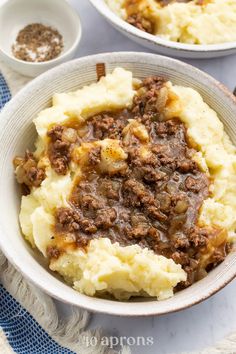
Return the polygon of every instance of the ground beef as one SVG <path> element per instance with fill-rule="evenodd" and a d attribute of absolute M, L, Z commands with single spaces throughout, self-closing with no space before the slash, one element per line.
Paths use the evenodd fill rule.
<path fill-rule="evenodd" d="M 185 253 L 181 251 L 177 251 L 173 253 L 171 257 L 175 262 L 182 265 L 183 266 L 185 266 L 189 264 L 189 258 L 188 254 Z"/>
<path fill-rule="evenodd" d="M 145 94 L 144 93 L 144 97 L 153 97 L 153 93 L 161 88 L 162 88 L 166 81 L 164 77 L 160 76 L 150 76 L 146 78 L 142 81 L 142 86 L 140 87 L 145 87 L 147 90 Z"/>
<path fill-rule="evenodd" d="M 178 122 L 174 120 L 168 120 L 170 121 L 162 122 L 158 122 L 155 124 L 156 132 L 160 137 L 165 137 L 168 135 L 176 134 L 179 129 L 178 124 Z"/>
<path fill-rule="evenodd" d="M 190 245 L 190 244 L 189 240 L 187 236 L 181 233 L 177 233 L 173 235 L 172 235 L 171 239 L 171 243 L 174 248 L 177 249 L 181 249 L 185 248 L 185 249 L 189 247 Z"/>
<path fill-rule="evenodd" d="M 69 165 L 70 159 L 70 149 L 71 145 L 70 142 L 65 140 L 63 136 L 63 134 L 67 128 L 63 126 L 57 125 L 56 126 L 50 129 L 47 133 L 48 137 L 50 138 L 50 142 L 48 146 L 48 153 L 49 159 L 51 163 L 52 168 L 59 174 L 61 175 L 65 175 L 67 173 Z"/>
<path fill-rule="evenodd" d="M 60 207 L 56 211 L 56 216 L 55 214 L 56 220 L 56 228 L 57 232 L 77 232 L 80 228 L 80 223 L 81 219 L 80 215 L 73 210 L 74 209 Z"/>
<path fill-rule="evenodd" d="M 194 227 L 190 232 L 189 236 L 189 240 L 193 243 L 194 247 L 202 247 L 206 245 L 208 238 L 208 234 L 209 234 L 207 229 L 196 227 Z"/>
<path fill-rule="evenodd" d="M 145 203 L 149 197 L 149 195 L 145 187 L 142 183 L 137 181 L 134 179 L 127 179 L 123 184 L 123 188 L 122 190 L 123 194 L 124 202 L 127 207 L 129 206 L 138 207 Z"/>
<path fill-rule="evenodd" d="M 99 140 L 106 139 L 104 138 L 118 139 L 121 137 L 122 131 L 125 125 L 125 123 L 122 117 L 116 116 L 112 116 L 106 113 L 102 113 L 104 114 L 97 115 L 93 117 L 89 120 L 89 124 L 92 132 L 91 141 L 95 138 Z M 124 114 L 126 113 L 125 111 Z"/>
<path fill-rule="evenodd" d="M 97 148 L 92 148 L 89 153 L 88 160 L 89 164 L 94 165 L 98 165 L 96 164 L 100 163 L 101 159 L 101 147 L 95 147 Z"/>
<path fill-rule="evenodd" d="M 147 223 L 142 223 L 141 221 L 141 223 L 132 228 L 127 228 L 125 231 L 127 235 L 128 238 L 136 240 L 138 239 L 139 240 L 142 242 L 145 240 L 149 240 L 149 244 L 154 244 L 159 241 L 160 241 L 160 234 L 158 230 L 154 227 Z M 148 243 L 145 243 L 145 248 L 148 244 Z"/>
<path fill-rule="evenodd" d="M 26 195 L 29 188 L 33 187 L 39 187 L 44 179 L 46 177 L 44 168 L 42 168 L 38 167 L 38 163 L 36 159 L 32 153 L 27 150 L 24 158 L 16 157 L 13 162 L 16 170 L 16 175 L 18 183 L 22 184 L 24 187 L 26 194 L 25 192 Z"/>
<path fill-rule="evenodd" d="M 92 238 L 108 237 L 113 242 L 118 242 L 123 246 L 136 244 L 151 249 L 157 254 L 170 258 L 182 265 L 188 276 L 187 281 L 180 284 L 178 288 L 189 286 L 203 275 L 205 270 L 209 270 L 224 259 L 227 252 L 227 244 L 224 240 L 220 245 L 209 246 L 214 238 L 214 232 L 209 228 L 204 229 L 196 225 L 199 210 L 204 200 L 209 194 L 209 181 L 205 173 L 201 171 L 192 157 L 196 151 L 189 146 L 184 125 L 177 117 L 166 121 L 164 114 L 164 105 L 167 97 L 165 79 L 158 77 L 144 79 L 137 94 L 133 100 L 132 108 L 111 112 L 104 112 L 88 119 L 86 133 L 80 136 L 80 142 L 92 142 L 98 139 L 119 139 L 127 155 L 127 168 L 124 174 L 115 173 L 111 176 L 105 173 L 101 173 L 97 166 L 100 161 L 100 148 L 95 148 L 90 151 L 88 157 L 88 162 L 83 170 L 82 179 L 74 185 L 69 199 L 70 207 L 58 209 L 55 215 L 57 234 L 61 236 L 74 234 L 75 244 L 80 247 L 86 247 Z M 143 157 L 141 153 L 142 149 L 141 143 L 137 137 L 124 139 L 123 129 L 129 124 L 129 119 L 135 119 L 144 125 L 149 135 L 148 147 L 149 151 L 148 155 Z M 68 167 L 70 148 L 64 145 L 60 154 L 60 147 L 64 140 L 64 130 L 58 126 L 48 133 L 56 160 L 65 157 L 65 171 Z M 201 257 L 210 251 L 209 258 Z M 202 259 L 206 260 L 203 267 Z"/>
<path fill-rule="evenodd" d="M 143 168 L 144 175 L 143 178 L 147 183 L 153 183 L 165 179 L 166 175 L 166 173 L 162 171 L 158 171 L 153 168 L 149 166 Z"/>
<path fill-rule="evenodd" d="M 195 173 L 193 172 L 197 171 L 197 165 L 195 161 L 188 159 L 182 159 L 184 160 L 177 161 L 177 169 L 182 173 Z"/>
<path fill-rule="evenodd" d="M 158 220 L 162 222 L 166 221 L 168 218 L 165 214 L 160 211 L 160 207 L 159 207 L 155 205 L 151 205 L 147 207 L 147 212 L 150 218 L 156 220 Z"/>
<path fill-rule="evenodd" d="M 60 257 L 61 253 L 61 251 L 55 246 L 49 246 L 46 251 L 47 255 L 50 259 L 58 259 Z"/>
<path fill-rule="evenodd" d="M 134 97 L 132 111 L 136 119 L 140 119 L 142 123 L 146 124 L 148 129 L 150 130 L 153 120 L 157 120 L 161 115 L 158 105 L 158 100 L 161 90 L 165 84 L 165 80 L 163 77 L 153 76 L 154 77 L 149 77 L 143 80 L 141 87 L 138 92 L 138 94 Z"/>
<path fill-rule="evenodd" d="M 129 229 L 127 231 L 127 235 L 129 238 L 133 238 L 137 239 L 138 238 L 142 238 L 147 236 L 149 232 L 149 226 L 144 224 L 145 225 L 139 224 L 141 225 L 137 225 L 135 228 Z"/>
<path fill-rule="evenodd" d="M 102 139 L 106 137 L 109 133 L 115 126 L 115 121 L 113 117 L 109 117 L 108 115 L 104 115 L 103 117 L 100 115 L 94 117 L 94 123 L 93 121 L 94 127 L 94 135 L 96 138 L 101 140 Z"/>
<path fill-rule="evenodd" d="M 52 142 L 56 142 L 57 140 L 61 141 L 62 140 L 63 132 L 65 128 L 63 126 L 57 125 L 55 126 L 51 129 L 48 131 L 47 135 L 51 138 Z"/>
<path fill-rule="evenodd" d="M 98 227 L 96 228 L 108 229 L 112 226 L 117 216 L 116 210 L 112 208 L 107 208 L 109 209 L 104 209 L 100 210 L 97 212 L 97 216 L 95 220 L 95 225 Z"/>
<path fill-rule="evenodd" d="M 103 195 L 108 199 L 119 200 L 120 183 L 119 182 L 114 180 L 112 181 L 108 179 L 103 179 L 99 187 L 99 193 Z"/>
<path fill-rule="evenodd" d="M 85 219 L 81 220 L 80 225 L 83 232 L 87 233 L 92 234 L 97 232 L 97 227 L 95 225 L 93 220 L 84 218 Z"/>
<path fill-rule="evenodd" d="M 202 186 L 202 181 L 200 180 L 198 180 L 191 176 L 188 176 L 185 181 L 185 185 L 186 189 L 195 193 L 197 193 L 201 190 Z"/>
<path fill-rule="evenodd" d="M 45 171 L 42 169 L 35 167 L 31 167 L 29 170 L 27 175 L 30 183 L 34 186 L 36 187 L 40 186 L 41 182 L 44 180 L 45 176 Z"/>
<path fill-rule="evenodd" d="M 210 268 L 214 268 L 216 266 L 224 260 L 227 254 L 225 251 L 225 249 L 221 250 L 215 250 L 211 257 L 211 259 Z M 209 270 L 209 267 L 208 268 Z"/>
<path fill-rule="evenodd" d="M 80 200 L 80 204 L 81 208 L 83 211 L 88 210 L 92 211 L 100 209 L 103 205 L 103 203 L 101 201 L 90 195 L 85 194 L 85 195 L 82 196 Z"/>
<path fill-rule="evenodd" d="M 168 154 L 168 146 L 167 146 L 163 144 L 154 144 L 152 147 L 152 152 L 158 156 L 159 158 L 167 154 Z"/>
<path fill-rule="evenodd" d="M 161 6 L 166 6 L 170 4 L 175 2 L 180 3 L 187 3 L 193 0 L 157 0 L 157 2 L 159 2 Z M 206 0 L 198 0 L 197 3 L 198 4 L 200 5 L 201 4 Z"/>
<path fill-rule="evenodd" d="M 140 14 L 134 14 L 130 16 L 129 15 L 126 21 L 130 24 L 136 27 L 141 30 L 149 33 L 153 33 L 153 25 L 151 21 L 145 18 Z"/>

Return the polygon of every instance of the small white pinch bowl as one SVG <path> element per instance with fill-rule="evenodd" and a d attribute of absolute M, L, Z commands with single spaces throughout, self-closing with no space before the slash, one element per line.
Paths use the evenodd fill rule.
<path fill-rule="evenodd" d="M 15 156 L 23 154 L 26 149 L 31 147 L 36 137 L 36 132 L 32 120 L 40 111 L 50 105 L 52 95 L 56 92 L 66 92 L 76 90 L 97 80 L 96 64 L 105 63 L 106 74 L 110 72 L 116 67 L 122 67 L 132 71 L 134 77 L 141 79 L 150 75 L 161 75 L 169 79 L 175 84 L 188 86 L 197 90 L 208 104 L 217 112 L 233 142 L 236 143 L 236 99 L 227 89 L 214 79 L 196 68 L 176 60 L 154 54 L 130 52 L 120 52 L 95 55 L 75 60 L 61 65 L 43 74 L 30 83 L 7 104 L 0 114 L 0 214 L 0 247 L 9 260 L 26 278 L 51 296 L 69 304 L 75 305 L 93 311 L 116 315 L 133 316 L 159 315 L 180 310 L 201 302 L 222 288 L 236 276 L 236 250 L 234 250 L 226 257 L 225 261 L 208 274 L 206 278 L 199 281 L 190 287 L 177 293 L 170 299 L 159 301 L 153 298 L 138 298 L 123 302 L 114 300 L 89 297 L 76 291 L 68 285 L 54 273 L 49 271 L 44 258 L 31 248 L 21 234 L 18 220 L 21 196 L 15 179 L 12 161 Z"/>
<path fill-rule="evenodd" d="M 47 70 L 52 68 L 57 65 L 67 61 L 73 58 L 80 42 L 81 34 L 81 24 L 79 16 L 75 10 L 69 5 L 68 1 L 64 0 L 6 0 L 0 7 L 0 58 L 12 69 L 26 76 L 33 77 L 37 76 Z M 35 63 L 33 62 L 28 62 L 15 58 L 12 52 L 12 45 L 15 41 L 18 33 L 22 29 L 27 25 L 33 23 L 39 23 L 56 28 L 63 37 L 64 47 L 61 54 L 54 59 L 44 62 Z"/>
<path fill-rule="evenodd" d="M 104 0 L 89 0 L 99 13 L 114 27 L 123 34 L 139 44 L 144 46 L 148 48 L 153 51 L 169 56 L 184 58 L 201 59 L 213 58 L 225 56 L 236 53 L 236 42 L 224 43 L 218 44 L 202 45 L 188 44 L 171 41 L 159 37 L 155 35 L 150 34 L 138 29 L 131 25 L 121 18 L 110 9 Z"/>

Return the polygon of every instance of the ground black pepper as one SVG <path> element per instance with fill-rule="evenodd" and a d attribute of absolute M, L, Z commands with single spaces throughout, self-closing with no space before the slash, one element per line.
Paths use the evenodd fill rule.
<path fill-rule="evenodd" d="M 18 34 L 15 42 L 12 47 L 12 51 L 14 56 L 18 59 L 29 62 L 42 62 L 51 60 L 59 56 L 62 51 L 63 47 L 63 38 L 61 34 L 54 28 L 38 23 L 34 23 L 28 25 L 21 30 Z"/>

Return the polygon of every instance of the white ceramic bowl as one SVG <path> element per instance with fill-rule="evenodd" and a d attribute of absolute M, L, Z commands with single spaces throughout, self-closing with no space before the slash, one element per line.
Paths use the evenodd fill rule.
<path fill-rule="evenodd" d="M 167 40 L 142 31 L 131 25 L 126 22 L 114 13 L 107 5 L 104 0 L 89 0 L 91 3 L 104 18 L 114 27 L 119 31 L 125 35 L 139 44 L 144 46 L 154 51 L 164 55 L 177 57 L 188 58 L 211 58 L 224 56 L 236 53 L 236 42 L 225 43 L 221 44 L 203 45 L 197 45 L 180 43 Z"/>
<path fill-rule="evenodd" d="M 34 77 L 55 66 L 73 58 L 80 41 L 81 35 L 81 25 L 79 17 L 75 10 L 72 8 L 66 0 L 9 0 L 4 2 L 0 8 L 0 58 L 9 66 L 14 70 L 26 76 Z M 62 53 L 55 59 L 45 62 L 36 63 L 19 60 L 13 56 L 11 47 L 15 40 L 19 31 L 27 25 L 33 23 L 41 23 L 56 28 L 63 36 L 64 47 Z"/>
<path fill-rule="evenodd" d="M 9 102 L 0 114 L 0 211 L 0 247 L 9 259 L 22 274 L 27 278 L 52 296 L 64 302 L 75 305 L 95 311 L 119 315 L 158 315 L 179 310 L 200 302 L 214 293 L 224 286 L 236 276 L 236 251 L 228 255 L 225 261 L 212 271 L 207 277 L 188 288 L 178 293 L 172 298 L 159 302 L 154 299 L 138 299 L 126 302 L 121 302 L 89 297 L 79 293 L 66 284 L 53 273 L 49 271 L 42 258 L 30 248 L 21 235 L 18 222 L 20 198 L 13 170 L 12 161 L 15 155 L 23 154 L 25 150 L 31 146 L 35 139 L 36 133 L 32 121 L 36 114 L 50 104 L 53 93 L 70 91 L 96 81 L 96 63 L 105 63 L 107 73 L 111 71 L 117 66 L 121 66 L 133 72 L 134 76 L 141 79 L 149 75 L 162 75 L 168 78 L 176 84 L 190 86 L 198 90 L 205 100 L 220 116 L 227 132 L 236 144 L 236 100 L 225 88 L 211 77 L 189 65 L 169 58 L 146 53 L 133 53 L 125 52 L 102 54 L 78 59 L 57 67 L 39 77 L 29 84 Z"/>

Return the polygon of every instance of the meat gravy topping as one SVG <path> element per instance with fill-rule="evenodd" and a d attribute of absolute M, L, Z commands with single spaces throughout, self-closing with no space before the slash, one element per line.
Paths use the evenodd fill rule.
<path fill-rule="evenodd" d="M 171 258 L 177 263 L 181 265 L 188 275 L 187 281 L 177 287 L 187 287 L 195 281 L 203 277 L 214 267 L 224 259 L 229 250 L 226 230 L 212 227 L 201 227 L 198 223 L 199 210 L 203 202 L 209 195 L 210 180 L 193 159 L 193 155 L 196 151 L 189 142 L 185 125 L 177 118 L 167 119 L 166 108 L 170 99 L 165 79 L 153 76 L 145 79 L 140 83 L 131 108 L 118 111 L 106 112 L 91 117 L 83 123 L 73 120 L 69 121 L 62 125 L 56 125 L 50 128 L 47 133 L 48 147 L 46 152 L 52 168 L 59 175 L 66 175 L 70 170 L 70 165 L 73 160 L 73 151 L 86 143 L 93 147 L 88 150 L 86 163 L 79 165 L 81 172 L 80 178 L 76 178 L 68 201 L 70 206 L 55 209 L 54 237 L 47 251 L 48 258 L 58 258 L 66 247 L 85 248 L 92 239 L 105 237 L 123 246 L 138 245 L 153 250 L 156 254 Z M 24 158 L 15 158 L 14 162 L 18 180 L 28 191 L 32 188 L 38 188 L 46 177 L 45 170 L 31 153 L 27 151 Z M 101 145 L 96 145 L 96 142 L 107 141 L 103 139 L 110 139 L 118 141 L 125 154 L 126 158 L 122 168 L 108 172 L 101 169 Z"/>
<path fill-rule="evenodd" d="M 228 252 L 227 233 L 223 230 L 212 228 L 201 228 L 197 223 L 199 209 L 209 194 L 210 179 L 200 169 L 192 157 L 195 151 L 189 144 L 184 124 L 177 118 L 165 120 L 164 108 L 167 100 L 164 78 L 152 77 L 144 80 L 134 99 L 132 108 L 114 112 L 104 112 L 87 120 L 85 124 L 73 132 L 72 126 L 66 128 L 58 125 L 49 131 L 48 135 L 51 139 L 49 153 L 52 167 L 57 173 L 62 174 L 66 173 L 71 158 L 69 153 L 73 145 L 107 139 L 119 139 L 122 147 L 128 156 L 125 168 L 116 173 L 105 173 L 100 170 L 99 165 L 101 158 L 101 147 L 94 147 L 89 151 L 87 164 L 82 169 L 83 175 L 74 185 L 70 198 L 71 208 L 57 208 L 55 215 L 55 233 L 58 239 L 66 234 L 77 247 L 85 247 L 92 238 L 108 237 L 112 242 L 118 242 L 123 246 L 136 244 L 153 250 L 156 254 L 163 255 L 182 265 L 183 269 L 188 273 L 188 280 L 180 286 L 189 286 L 195 281 L 205 276 L 206 272 L 223 260 Z M 128 139 L 125 133 L 131 118 L 143 125 L 148 133 L 146 140 L 131 134 Z M 49 257 L 59 256 L 60 252 L 55 252 L 55 248 L 49 248 L 48 253 Z M 145 156 L 142 152 L 144 147 L 149 151 Z M 70 134 L 66 133 L 66 129 L 70 129 Z M 72 141 L 68 143 L 68 135 Z"/>
<path fill-rule="evenodd" d="M 126 21 L 132 25 L 143 31 L 153 34 L 155 34 L 155 25 L 151 18 L 148 18 L 143 15 L 139 10 L 140 0 L 126 0 L 125 4 L 125 8 L 128 16 L 127 17 Z M 157 4 L 158 4 L 162 7 L 164 7 L 171 4 L 178 3 L 188 3 L 194 1 L 192 0 L 155 0 Z M 199 6 L 203 6 L 209 2 L 209 0 L 199 0 L 194 3 Z"/>

